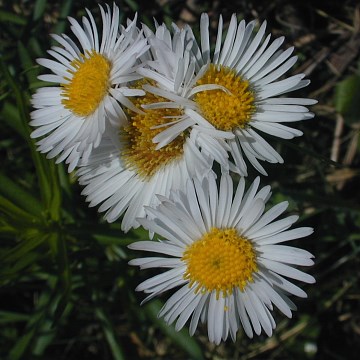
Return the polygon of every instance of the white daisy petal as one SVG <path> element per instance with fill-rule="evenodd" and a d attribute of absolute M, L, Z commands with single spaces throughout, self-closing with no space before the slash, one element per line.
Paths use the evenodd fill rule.
<path fill-rule="evenodd" d="M 250 300 L 256 312 L 257 316 L 262 328 L 269 337 L 272 335 L 272 327 L 266 312 L 264 303 L 259 299 L 257 295 L 253 292 L 251 288 L 249 288 L 247 292 Z"/>
<path fill-rule="evenodd" d="M 236 67 L 237 71 L 241 71 L 253 55 L 257 49 L 265 33 L 266 25 L 267 25 L 266 21 L 264 21 L 254 38 L 239 62 Z M 243 72 L 246 73 L 246 70 Z"/>
<path fill-rule="evenodd" d="M 193 290 L 187 286 L 183 286 L 168 299 L 162 308 L 159 312 L 158 317 L 163 316 L 165 321 L 170 325 L 176 319 L 185 307 L 184 304 L 189 303 L 189 293 L 191 294 Z"/>
<path fill-rule="evenodd" d="M 260 58 L 256 60 L 257 61 L 250 65 L 252 65 L 246 72 L 246 78 L 251 80 L 254 76 L 259 74 L 261 70 L 275 52 L 282 44 L 283 43 L 285 38 L 284 37 L 280 37 L 272 42 L 272 43 L 261 56 Z M 264 44 L 267 45 L 267 43 Z"/>
<path fill-rule="evenodd" d="M 301 131 L 281 124 L 312 119 L 314 115 L 305 106 L 314 104 L 314 100 L 291 98 L 275 98 L 309 85 L 303 74 L 282 78 L 295 64 L 297 57 L 291 55 L 294 49 L 280 50 L 285 38 L 283 36 L 270 43 L 270 35 L 266 36 L 266 21 L 255 31 L 255 21 L 246 24 L 244 20 L 238 23 L 235 13 L 231 18 L 227 34 L 223 38 L 223 21 L 220 15 L 214 53 L 210 52 L 209 15 L 202 14 L 200 22 L 200 47 L 197 43 L 193 33 L 189 26 L 180 31 L 176 26 L 173 40 L 163 25 L 158 27 L 154 35 L 147 29 L 150 39 L 150 48 L 154 58 L 149 64 L 150 69 L 141 69 L 140 74 L 154 80 L 156 85 L 144 89 L 170 100 L 160 105 L 165 109 L 179 108 L 183 110 L 183 115 L 175 122 L 169 123 L 163 133 L 157 134 L 154 140 L 161 148 L 175 140 L 188 128 L 191 134 L 195 129 L 199 136 L 196 145 L 210 157 L 220 164 L 222 171 L 232 171 L 247 177 L 246 159 L 260 174 L 267 175 L 267 171 L 260 162 L 283 163 L 282 156 L 256 132 L 259 130 L 274 136 L 287 139 L 302 135 Z M 175 42 L 175 38 L 182 38 L 181 47 L 177 41 L 175 50 L 170 44 Z M 195 64 L 185 72 L 185 64 Z M 225 153 L 231 153 L 232 158 Z M 166 33 L 166 42 L 163 38 Z"/>
<path fill-rule="evenodd" d="M 208 333 L 210 342 L 214 342 L 217 346 L 221 341 L 223 329 L 223 324 L 224 312 L 225 300 L 222 296 L 217 299 L 215 291 L 213 291 L 210 297 L 208 315 Z"/>
<path fill-rule="evenodd" d="M 199 302 L 192 316 L 189 328 L 189 332 L 191 336 L 194 335 L 195 332 L 198 325 L 199 320 L 201 315 L 202 314 L 204 309 L 208 303 L 210 294 L 203 294 L 200 298 Z"/>
<path fill-rule="evenodd" d="M 310 283 L 314 282 L 314 277 L 297 269 L 297 265 L 308 266 L 313 264 L 313 255 L 305 250 L 277 244 L 289 240 L 308 235 L 313 231 L 309 228 L 287 230 L 296 220 L 298 216 L 291 216 L 275 221 L 286 209 L 289 203 L 285 202 L 276 205 L 263 214 L 265 204 L 268 200 L 271 192 L 270 186 L 265 186 L 260 191 L 258 177 L 245 192 L 245 180 L 241 178 L 234 195 L 232 179 L 228 173 L 222 174 L 217 184 L 215 173 L 211 172 L 201 181 L 197 179 L 188 182 L 185 190 L 178 190 L 171 192 L 169 197 L 159 196 L 160 204 L 153 206 L 147 218 L 141 221 L 148 228 L 159 232 L 166 239 L 161 241 L 136 242 L 130 245 L 131 249 L 167 254 L 167 259 L 156 256 L 131 260 L 129 265 L 136 265 L 143 269 L 159 267 L 170 269 L 141 283 L 137 289 L 150 294 L 145 300 L 150 299 L 165 291 L 180 287 L 166 302 L 159 314 L 169 324 L 176 321 L 175 330 L 180 330 L 190 318 L 189 335 L 195 334 L 199 321 L 206 323 L 209 341 L 218 344 L 230 336 L 235 341 L 240 324 L 249 338 L 255 334 L 260 335 L 262 331 L 268 336 L 272 336 L 276 325 L 271 312 L 275 306 L 290 319 L 296 307 L 289 297 L 291 295 L 306 297 L 306 293 L 284 277 Z M 187 237 L 183 242 L 173 234 L 166 236 L 173 228 L 180 238 Z M 196 227 L 198 233 L 192 231 Z"/>
<path fill-rule="evenodd" d="M 69 172 L 81 162 L 85 162 L 93 149 L 98 147 L 106 127 L 118 126 L 119 122 L 126 123 L 126 115 L 113 101 L 119 101 L 122 106 L 132 106 L 131 102 L 126 100 L 126 90 L 123 91 L 121 101 L 114 95 L 115 88 L 119 91 L 128 84 L 123 79 L 139 78 L 134 69 L 141 64 L 137 57 L 147 50 L 146 40 L 140 37 L 135 37 L 133 31 L 129 30 L 136 25 L 132 22 L 126 30 L 119 26 L 119 10 L 115 4 L 112 11 L 108 5 L 105 10 L 100 6 L 102 17 L 102 34 L 100 39 L 93 16 L 87 10 L 87 17 L 83 17 L 82 24 L 69 16 L 70 27 L 74 36 L 74 40 L 65 34 L 52 36 L 61 45 L 53 47 L 48 53 L 56 60 L 38 59 L 40 65 L 49 69 L 53 73 L 38 76 L 40 80 L 56 83 L 62 85 L 56 91 L 50 90 L 52 98 L 46 95 L 47 88 L 37 90 L 31 101 L 36 111 L 31 113 L 31 126 L 37 127 L 32 134 L 32 137 L 44 136 L 47 142 L 46 152 L 53 147 L 57 148 L 50 156 L 56 153 L 60 160 L 70 164 Z M 80 129 L 76 132 L 64 131 L 64 127 L 70 128 L 76 124 L 82 124 Z M 68 151 L 69 147 L 76 147 L 76 151 Z M 80 50 L 74 42 L 80 43 Z M 64 112 L 72 115 L 64 117 Z M 117 116 L 118 122 L 113 121 Z M 122 74 L 117 78 L 115 74 Z M 47 112 L 50 116 L 44 117 Z M 126 58 L 126 64 L 122 63 Z"/>
<path fill-rule="evenodd" d="M 249 338 L 253 338 L 253 328 L 249 320 L 249 318 L 245 308 L 245 304 L 243 298 L 242 299 L 242 294 L 239 289 L 236 289 L 236 294 L 237 308 L 239 315 L 240 320 L 243 326 L 244 330 L 246 334 Z"/>
<path fill-rule="evenodd" d="M 243 301 L 245 308 L 246 311 L 249 317 L 250 321 L 255 333 L 260 336 L 261 330 L 261 326 L 260 322 L 258 318 L 258 315 L 255 308 L 254 307 L 255 303 L 254 305 L 246 292 L 242 292 L 244 293 L 241 293 L 241 301 Z"/>
<path fill-rule="evenodd" d="M 209 37 L 207 34 L 209 26 L 209 18 L 207 14 L 204 13 L 201 15 L 200 26 L 202 28 L 201 35 L 201 52 L 203 56 L 203 60 L 205 64 L 206 63 L 211 60 L 210 59 L 210 48 Z"/>
<path fill-rule="evenodd" d="M 194 311 L 199 305 L 203 297 L 199 295 L 194 297 L 192 294 L 189 297 L 190 302 L 187 307 L 183 310 L 178 319 L 176 323 L 175 330 L 178 331 L 182 329 Z"/>
<path fill-rule="evenodd" d="M 300 136 L 303 134 L 301 131 L 287 127 L 284 126 L 280 124 L 274 123 L 257 122 L 253 122 L 252 125 L 255 128 L 269 134 L 280 138 L 287 139 L 291 139 L 295 137 L 296 136 Z"/>
<path fill-rule="evenodd" d="M 296 239 L 308 236 L 312 234 L 313 233 L 313 229 L 309 227 L 301 227 L 303 228 L 298 228 L 287 231 L 284 231 L 279 234 L 267 236 L 262 237 L 262 238 L 257 240 L 257 243 L 262 245 L 266 245 L 279 243 Z"/>
<path fill-rule="evenodd" d="M 151 257 L 153 258 L 135 259 L 129 262 L 130 265 L 138 266 L 142 269 L 152 268 L 163 267 L 167 268 L 168 267 L 176 267 L 177 265 L 181 265 L 181 261 L 178 259 L 169 258 L 169 259 L 157 257 Z"/>
<path fill-rule="evenodd" d="M 314 264 L 313 260 L 310 259 L 314 257 L 312 254 L 302 249 L 297 249 L 297 248 L 279 245 L 265 245 L 261 247 L 262 250 L 261 257 L 264 258 L 281 262 L 288 264 L 291 264 L 305 266 L 309 266 Z"/>
<path fill-rule="evenodd" d="M 312 276 L 292 267 L 285 264 L 279 263 L 278 261 L 259 258 L 259 263 L 266 268 L 273 271 L 278 274 L 311 284 L 315 282 L 314 278 Z"/>
<path fill-rule="evenodd" d="M 280 203 L 273 207 L 269 210 L 257 221 L 255 225 L 246 230 L 243 234 L 246 236 L 250 236 L 255 232 L 259 230 L 271 222 L 279 216 L 286 210 L 288 206 L 288 201 L 283 201 L 285 202 Z"/>
<path fill-rule="evenodd" d="M 293 215 L 283 219 L 279 220 L 262 227 L 257 231 L 252 234 L 252 237 L 257 237 L 255 238 L 260 239 L 264 237 L 273 236 L 288 229 L 292 224 L 298 220 L 298 216 L 297 215 Z"/>
<path fill-rule="evenodd" d="M 160 108 L 139 110 L 142 104 L 157 98 L 154 94 L 147 93 L 142 97 L 135 97 L 129 111 L 129 120 L 113 129 L 99 121 L 98 127 L 92 126 L 90 122 L 79 130 L 77 137 L 88 139 L 92 136 L 95 127 L 98 133 L 104 130 L 102 140 L 98 139 L 99 143 L 97 148 L 93 149 L 86 162 L 81 163 L 78 173 L 80 185 L 85 186 L 83 193 L 91 206 L 99 206 L 99 212 L 105 212 L 104 218 L 109 222 L 113 222 L 123 215 L 121 228 L 125 232 L 140 225 L 147 226 L 147 222 L 137 219 L 145 216 L 145 210 L 147 206 L 159 204 L 161 196 L 169 196 L 170 190 L 185 189 L 187 180 L 210 171 L 212 164 L 212 160 L 196 147 L 192 138 L 185 137 L 180 141 L 166 145 L 158 149 L 151 134 L 158 134 L 167 122 L 168 110 L 164 111 Z M 164 203 L 163 213 L 173 212 L 174 217 L 171 223 L 165 223 L 166 216 L 158 216 L 153 227 L 150 231 L 156 231 L 180 245 L 189 243 L 192 237 L 201 234 L 195 223 L 192 227 L 182 228 L 177 218 L 177 209 Z M 115 103 L 115 98 L 121 102 L 126 99 L 119 91 L 116 95 L 115 90 L 112 98 Z M 105 118 L 106 107 L 97 110 L 103 113 L 102 118 Z M 180 109 L 172 109 L 174 115 L 181 113 Z M 148 209 L 146 214 L 151 217 L 152 210 Z M 79 150 L 83 149 L 80 143 Z M 162 102 L 162 97 L 157 97 Z M 112 105 L 113 111 L 117 111 Z"/>

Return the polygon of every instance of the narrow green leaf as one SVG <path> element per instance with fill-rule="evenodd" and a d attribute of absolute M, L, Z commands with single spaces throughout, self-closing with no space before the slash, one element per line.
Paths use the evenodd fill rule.
<path fill-rule="evenodd" d="M 21 121 L 22 129 L 20 133 L 25 136 L 25 138 L 30 148 L 36 170 L 39 183 L 39 187 L 43 203 L 45 208 L 51 209 L 51 214 L 54 220 L 58 217 L 59 209 L 53 206 L 53 198 L 57 201 L 60 197 L 60 190 L 57 183 L 50 182 L 49 177 L 50 176 L 54 179 L 58 178 L 50 175 L 55 172 L 55 166 L 53 161 L 48 160 L 41 154 L 36 151 L 33 141 L 30 137 L 29 118 L 29 109 L 26 103 L 23 92 L 20 89 L 15 79 L 11 75 L 4 61 L 0 57 L 0 63 L 5 79 L 10 87 L 13 91 L 19 111 Z"/>
<path fill-rule="evenodd" d="M 61 6 L 61 11 L 60 9 L 59 19 L 54 27 L 53 32 L 57 34 L 60 34 L 64 32 L 68 23 L 66 20 L 68 15 L 70 14 L 73 4 L 73 0 L 63 0 Z"/>
<path fill-rule="evenodd" d="M 22 123 L 21 116 L 18 108 L 9 102 L 5 102 L 5 103 L 2 108 L 1 115 L 2 120 L 10 127 L 18 133 L 25 139 L 27 139 L 29 135 Z"/>
<path fill-rule="evenodd" d="M 31 341 L 36 331 L 36 327 L 34 326 L 35 327 L 30 327 L 23 336 L 22 336 L 17 340 L 15 345 L 11 350 L 8 355 L 8 359 L 11 360 L 17 360 L 21 359 L 26 350 L 30 344 Z"/>
<path fill-rule="evenodd" d="M 39 219 L 28 213 L 22 209 L 18 207 L 12 202 L 0 195 L 0 213 L 2 216 L 3 220 L 5 220 L 8 225 L 12 225 L 19 226 L 17 230 L 22 231 L 25 227 L 32 226 L 39 224 Z"/>
<path fill-rule="evenodd" d="M 33 36 L 29 38 L 27 45 L 31 54 L 35 54 L 32 57 L 33 59 L 44 56 L 44 52 L 43 48 L 42 39 L 36 36 Z M 40 65 L 37 64 L 36 67 L 37 71 L 40 72 Z M 38 83 L 44 84 L 44 81 L 37 80 Z M 48 84 L 51 86 L 51 83 Z M 45 85 L 40 85 L 43 86 Z"/>
<path fill-rule="evenodd" d="M 175 344 L 184 351 L 189 354 L 190 358 L 195 360 L 199 360 L 203 359 L 203 357 L 201 349 L 194 338 L 190 337 L 187 329 L 183 329 L 179 332 L 175 331 L 174 327 L 166 324 L 165 321 L 157 316 L 162 306 L 161 302 L 158 300 L 154 300 L 144 306 L 144 309 L 147 315 L 153 322 L 158 327 L 173 341 L 174 345 Z"/>
<path fill-rule="evenodd" d="M 59 182 L 60 188 L 61 186 L 62 191 L 69 199 L 72 198 L 73 193 L 72 190 L 70 182 L 70 177 L 68 173 L 65 168 L 64 164 L 62 163 L 61 163 L 56 166 Z"/>
<path fill-rule="evenodd" d="M 30 90 L 34 90 L 44 87 L 51 87 L 53 85 L 52 83 L 38 80 L 36 80 L 30 84 L 29 87 Z"/>
<path fill-rule="evenodd" d="M 40 202 L 30 193 L 3 174 L 0 173 L 0 194 L 7 198 L 8 200 L 12 202 L 17 206 L 36 217 L 41 217 L 43 211 L 43 207 L 42 207 Z"/>
<path fill-rule="evenodd" d="M 42 175 L 47 179 L 47 184 L 48 186 L 46 190 L 45 196 L 46 206 L 50 212 L 50 216 L 52 220 L 58 222 L 60 218 L 62 198 L 61 193 L 61 189 L 60 187 L 58 173 L 56 164 L 52 161 L 46 160 L 48 161 L 47 168 L 47 173 Z M 44 167 L 41 168 L 44 169 Z"/>
<path fill-rule="evenodd" d="M 138 11 L 139 7 L 138 3 L 136 1 L 132 0 L 125 0 L 125 1 L 127 4 L 131 9 L 131 10 L 135 12 Z"/>
<path fill-rule="evenodd" d="M 40 19 L 43 15 L 46 7 L 47 1 L 45 0 L 37 0 L 35 4 L 33 15 L 33 20 L 36 21 Z"/>
<path fill-rule="evenodd" d="M 56 286 L 51 288 L 53 290 L 51 302 L 49 303 L 47 316 L 44 318 L 39 327 L 37 335 L 35 339 L 33 347 L 32 354 L 39 357 L 43 355 L 46 350 L 52 343 L 56 337 L 58 327 L 54 326 L 54 318 L 59 305 L 60 300 L 62 296 L 60 288 L 59 290 Z M 73 304 L 68 303 L 66 307 L 62 313 L 62 320 L 67 319 L 69 315 L 73 309 Z"/>
<path fill-rule="evenodd" d="M 0 95 L 0 101 L 4 101 L 10 94 L 10 92 L 7 92 L 3 90 L 1 94 Z M 0 90 L 2 90 L 1 87 Z"/>
<path fill-rule="evenodd" d="M 355 122 L 360 120 L 360 76 L 354 75 L 347 78 L 336 85 L 335 98 L 335 106 L 337 111 L 343 115 L 346 121 L 350 123 Z"/>
<path fill-rule="evenodd" d="M 18 228 L 15 228 L 15 227 L 8 224 L 1 224 L 0 227 L 0 233 L 4 236 L 12 236 L 10 237 L 14 238 L 18 232 Z"/>
<path fill-rule="evenodd" d="M 114 359 L 117 360 L 125 360 L 125 357 L 120 345 L 118 341 L 112 324 L 110 320 L 102 308 L 96 306 L 95 313 L 96 316 L 100 322 L 104 332 L 105 337 L 108 343 L 112 353 Z"/>
<path fill-rule="evenodd" d="M 33 252 L 29 252 L 24 256 L 19 259 L 13 264 L 4 262 L 0 270 L 0 284 L 7 284 L 10 282 L 15 282 L 24 277 L 26 273 L 33 272 L 33 266 L 45 255 L 35 251 Z"/>
<path fill-rule="evenodd" d="M 135 241 L 134 240 L 134 239 L 127 236 L 125 236 L 120 232 L 106 231 L 105 229 L 104 233 L 98 233 L 100 232 L 93 233 L 89 233 L 89 236 L 91 236 L 98 242 L 102 245 L 114 245 L 121 246 L 125 247 Z"/>
<path fill-rule="evenodd" d="M 37 81 L 37 78 L 38 70 L 34 65 L 33 61 L 27 49 L 21 41 L 19 41 L 18 44 L 18 53 L 21 63 L 23 69 L 27 78 L 28 83 L 31 84 Z"/>
<path fill-rule="evenodd" d="M 32 234 L 29 233 L 27 239 L 21 241 L 15 246 L 9 250 L 4 252 L 0 259 L 2 263 L 14 263 L 18 261 L 26 261 L 26 256 L 33 250 L 42 244 L 47 238 L 43 236 L 37 231 L 33 230 Z"/>
<path fill-rule="evenodd" d="M 24 357 L 24 354 L 28 352 L 29 348 L 34 340 L 42 324 L 48 313 L 48 310 L 51 305 L 51 302 L 54 301 L 52 294 L 46 290 L 42 292 L 37 301 L 36 307 L 31 316 L 24 330 L 23 334 L 16 342 L 13 347 L 10 351 L 8 355 L 8 360 L 17 360 L 26 358 L 30 357 L 28 355 Z"/>
<path fill-rule="evenodd" d="M 148 237 L 139 237 L 133 230 L 125 234 L 120 230 L 120 227 L 109 228 L 112 224 L 97 224 L 95 225 L 87 223 L 83 223 L 82 226 L 74 226 L 68 225 L 67 228 L 68 233 L 77 238 L 87 240 L 91 238 L 96 240 L 99 244 L 104 245 L 115 245 L 125 247 L 135 241 L 141 240 L 148 239 Z M 144 229 L 144 233 L 145 231 L 148 236 L 148 234 Z"/>
<path fill-rule="evenodd" d="M 0 22 L 9 22 L 13 23 L 17 25 L 26 25 L 27 21 L 26 18 L 20 16 L 13 13 L 1 10 L 0 11 Z"/>
<path fill-rule="evenodd" d="M 13 323 L 17 322 L 21 322 L 28 321 L 31 315 L 19 313 L 15 312 L 7 311 L 0 311 L 0 324 Z"/>
<path fill-rule="evenodd" d="M 54 320 L 55 322 L 59 320 L 68 305 L 71 293 L 71 288 L 72 284 L 71 273 L 68 257 L 66 239 L 62 234 L 57 235 L 57 249 L 56 260 L 58 273 L 56 289 L 60 292 L 60 297 L 59 302 L 54 313 Z"/>

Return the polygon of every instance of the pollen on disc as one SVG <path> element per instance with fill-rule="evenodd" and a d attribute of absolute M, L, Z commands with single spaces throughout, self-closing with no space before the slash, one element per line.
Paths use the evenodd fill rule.
<path fill-rule="evenodd" d="M 219 65 L 212 64 L 206 72 L 198 81 L 196 85 L 207 85 L 212 84 L 219 85 L 228 90 L 218 89 L 212 89 L 200 91 L 194 96 L 194 100 L 197 104 L 202 114 L 213 126 L 219 130 L 227 131 L 231 131 L 237 128 L 244 128 L 248 125 L 255 110 L 255 97 L 254 93 L 250 88 L 249 82 L 241 77 L 232 69 Z"/>
<path fill-rule="evenodd" d="M 79 116 L 89 116 L 96 110 L 101 102 L 107 94 L 109 89 L 111 65 L 108 59 L 105 58 L 102 54 L 92 51 L 82 56 L 82 59 L 76 59 L 71 62 L 71 66 L 75 69 L 68 72 L 73 76 L 65 79 L 70 82 L 62 85 L 63 90 L 62 95 L 63 99 L 62 100 L 63 105 L 75 114 Z"/>
<path fill-rule="evenodd" d="M 151 177 L 163 167 L 180 158 L 183 154 L 183 148 L 185 141 L 185 134 L 182 134 L 165 146 L 156 150 L 156 144 L 152 141 L 155 136 L 166 129 L 166 123 L 180 117 L 183 112 L 179 109 L 170 109 L 166 108 L 154 109 L 145 109 L 141 106 L 165 101 L 165 99 L 159 96 L 149 93 L 134 100 L 134 104 L 142 113 L 131 113 L 131 118 L 128 125 L 121 130 L 120 135 L 120 139 L 123 145 L 121 156 L 127 167 L 137 172 L 143 179 L 147 179 Z M 141 88 L 143 82 L 139 81 L 134 87 Z"/>
<path fill-rule="evenodd" d="M 214 228 L 190 245 L 189 245 L 181 259 L 187 264 L 187 269 L 184 278 L 189 280 L 189 287 L 196 283 L 197 285 L 195 292 L 201 291 L 206 292 L 216 291 L 218 297 L 221 292 L 225 296 L 232 293 L 233 288 L 237 287 L 242 291 L 246 284 L 253 281 L 253 273 L 257 271 L 256 254 L 251 241 L 239 235 L 236 229 L 231 228 L 225 229 Z"/>

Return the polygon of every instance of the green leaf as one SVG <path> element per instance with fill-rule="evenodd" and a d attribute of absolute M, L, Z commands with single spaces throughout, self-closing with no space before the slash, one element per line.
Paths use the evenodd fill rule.
<path fill-rule="evenodd" d="M 37 80 L 38 69 L 35 67 L 32 59 L 27 49 L 21 41 L 19 41 L 18 44 L 18 53 L 21 63 L 22 67 L 25 72 L 26 77 L 29 84 L 35 83 Z"/>
<path fill-rule="evenodd" d="M 0 10 L 0 22 L 10 22 L 19 25 L 26 25 L 27 21 L 25 18 L 10 12 Z"/>
<path fill-rule="evenodd" d="M 55 322 L 59 320 L 68 305 L 71 293 L 72 280 L 71 276 L 71 272 L 69 264 L 67 249 L 66 238 L 61 234 L 53 234 L 53 254 L 55 258 L 56 262 L 58 275 L 57 280 L 57 284 L 55 288 L 60 292 L 60 298 L 56 310 L 54 314 L 54 320 Z"/>
<path fill-rule="evenodd" d="M 54 27 L 53 32 L 57 34 L 63 33 L 65 30 L 68 23 L 66 20 L 68 15 L 70 14 L 73 4 L 73 0 L 65 0 L 63 1 L 62 1 L 60 10 L 59 19 Z"/>
<path fill-rule="evenodd" d="M 37 356 L 42 356 L 45 351 L 49 345 L 53 342 L 56 337 L 59 327 L 54 326 L 56 312 L 58 308 L 62 298 L 61 289 L 58 289 L 55 284 L 55 287 L 52 286 L 51 302 L 49 303 L 47 316 L 43 320 L 40 325 L 36 338 L 34 339 L 34 343 L 32 353 Z M 73 309 L 73 304 L 67 303 L 66 309 L 62 312 L 62 316 L 61 320 L 66 319 Z"/>
<path fill-rule="evenodd" d="M 28 329 L 25 334 L 18 339 L 15 345 L 11 350 L 8 355 L 8 359 L 11 360 L 17 360 L 21 359 L 27 348 L 29 346 L 32 339 L 36 331 L 36 327 L 35 326 Z"/>
<path fill-rule="evenodd" d="M 0 324 L 12 323 L 17 322 L 21 322 L 28 321 L 31 315 L 19 313 L 15 312 L 7 311 L 0 311 Z"/>
<path fill-rule="evenodd" d="M 36 21 L 40 19 L 43 15 L 46 7 L 47 1 L 45 0 L 37 0 L 35 4 L 33 15 L 33 20 Z"/>
<path fill-rule="evenodd" d="M 29 137 L 29 133 L 23 125 L 19 108 L 9 102 L 5 102 L 4 106 L 2 107 L 1 116 L 2 120 L 11 128 L 17 132 L 20 136 L 21 135 L 27 142 Z"/>
<path fill-rule="evenodd" d="M 29 271 L 37 261 L 38 261 L 44 256 L 36 252 L 30 252 L 13 264 L 6 264 L 4 263 L 1 269 L 0 274 L 0 284 L 7 284 L 13 281 L 19 281 L 19 279 L 24 277 L 25 273 Z"/>
<path fill-rule="evenodd" d="M 157 317 L 162 305 L 159 300 L 154 300 L 143 307 L 147 315 L 153 322 L 158 327 L 172 340 L 174 344 L 175 344 L 184 351 L 189 354 L 190 358 L 196 360 L 202 360 L 203 358 L 202 352 L 200 347 L 197 343 L 195 339 L 190 336 L 187 329 L 183 329 L 178 332 L 171 326 L 167 325 L 163 319 Z"/>
<path fill-rule="evenodd" d="M 21 187 L 4 175 L 0 173 L 0 194 L 6 198 L 14 204 L 23 210 L 35 216 L 36 217 L 40 218 L 44 210 L 39 200 L 35 198 L 32 194 Z"/>
<path fill-rule="evenodd" d="M 124 360 L 125 358 L 124 354 L 118 341 L 115 333 L 114 328 L 110 320 L 101 307 L 96 307 L 95 310 L 95 314 L 98 319 L 100 322 L 104 332 L 105 337 L 108 343 L 112 353 L 113 357 L 113 359 L 118 360 Z"/>
<path fill-rule="evenodd" d="M 46 195 L 46 204 L 49 209 L 51 218 L 54 221 L 59 221 L 60 219 L 61 205 L 62 201 L 61 190 L 59 182 L 59 178 L 56 164 L 52 161 L 47 160 L 48 162 L 48 170 L 47 168 L 48 173 L 43 175 L 48 176 L 48 182 L 49 188 L 47 189 L 48 193 Z"/>
<path fill-rule="evenodd" d="M 30 353 L 29 349 L 34 342 L 39 339 L 38 334 L 44 330 L 49 329 L 48 324 L 48 319 L 51 319 L 51 316 L 58 301 L 58 297 L 51 292 L 47 289 L 40 294 L 37 300 L 35 309 L 32 313 L 30 318 L 23 332 L 23 334 L 16 342 L 11 350 L 8 355 L 8 360 L 16 360 L 20 359 L 29 358 L 29 354 L 25 356 L 25 353 Z"/>
<path fill-rule="evenodd" d="M 13 90 L 18 108 L 21 121 L 21 130 L 20 132 L 25 138 L 28 143 L 37 173 L 38 182 L 44 208 L 49 209 L 51 220 L 58 221 L 60 217 L 61 193 L 60 187 L 58 181 L 58 176 L 54 162 L 45 158 L 46 157 L 36 151 L 33 140 L 30 138 L 29 117 L 29 111 L 23 92 L 21 92 L 16 80 L 12 77 L 4 61 L 0 57 L 0 64 L 8 84 Z"/>
<path fill-rule="evenodd" d="M 12 202 L 0 195 L 0 213 L 2 216 L 2 220 L 6 221 L 7 225 L 13 225 L 17 227 L 17 231 L 21 232 L 25 228 L 29 226 L 31 227 L 36 225 L 39 222 L 37 217 L 35 217 L 13 204 Z"/>
<path fill-rule="evenodd" d="M 68 233 L 75 237 L 79 239 L 83 239 L 86 241 L 91 238 L 96 240 L 99 244 L 104 245 L 113 245 L 125 247 L 135 241 L 144 240 L 148 240 L 148 232 L 143 229 L 132 230 L 125 234 L 121 231 L 120 226 L 115 226 L 121 224 L 95 224 L 83 223 L 81 227 L 68 225 L 67 228 Z M 146 234 L 141 237 L 139 234 Z M 113 228 L 109 227 L 113 226 Z"/>
<path fill-rule="evenodd" d="M 336 85 L 335 96 L 335 104 L 336 110 L 344 116 L 345 120 L 349 123 L 356 122 L 360 121 L 360 76 L 354 75 L 347 78 L 341 82 Z"/>
<path fill-rule="evenodd" d="M 16 246 L 5 252 L 3 254 L 0 259 L 2 263 L 14 263 L 18 261 L 25 261 L 28 254 L 33 250 L 42 244 L 47 238 L 41 235 L 37 230 L 34 229 L 30 232 L 29 230 L 28 234 L 27 239 L 20 241 Z"/>
<path fill-rule="evenodd" d="M 130 7 L 133 12 L 135 12 L 139 10 L 139 6 L 137 2 L 133 0 L 125 0 L 125 1 L 129 7 Z"/>

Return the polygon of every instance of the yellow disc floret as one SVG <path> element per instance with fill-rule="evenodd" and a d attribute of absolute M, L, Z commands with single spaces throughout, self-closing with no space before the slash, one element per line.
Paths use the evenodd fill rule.
<path fill-rule="evenodd" d="M 91 114 L 96 110 L 100 103 L 108 92 L 110 84 L 110 76 L 111 64 L 109 60 L 102 55 L 93 50 L 85 55 L 82 55 L 82 59 L 76 59 L 71 62 L 71 66 L 76 70 L 69 70 L 69 73 L 73 76 L 70 78 L 64 78 L 70 82 L 61 85 L 63 89 L 62 96 L 62 104 L 76 115 L 81 116 L 87 116 Z"/>
<path fill-rule="evenodd" d="M 255 109 L 255 101 L 254 92 L 250 89 L 248 81 L 243 79 L 233 70 L 227 67 L 212 64 L 202 77 L 198 81 L 196 85 L 204 85 L 213 84 L 222 86 L 227 89 L 206 90 L 198 92 L 194 97 L 194 101 L 197 103 L 202 114 L 213 126 L 219 130 L 227 131 L 231 131 L 237 128 L 245 128 L 248 124 Z"/>
<path fill-rule="evenodd" d="M 165 98 L 149 93 L 142 97 L 138 97 L 134 102 L 135 106 L 143 111 L 143 113 L 132 113 L 129 125 L 123 128 L 120 134 L 121 141 L 124 145 L 121 155 L 123 160 L 128 168 L 135 170 L 143 179 L 148 179 L 163 167 L 169 164 L 183 155 L 183 147 L 185 140 L 184 134 L 180 135 L 169 144 L 161 148 L 156 150 L 156 145 L 153 141 L 154 136 L 163 131 L 164 127 L 161 126 L 181 116 L 183 112 L 179 109 L 143 109 L 141 105 L 144 105 L 166 101 Z M 141 80 L 135 87 L 141 88 Z"/>
<path fill-rule="evenodd" d="M 209 232 L 204 235 L 198 240 L 188 246 L 183 255 L 182 260 L 186 263 L 187 267 L 184 278 L 189 280 L 189 288 L 196 283 L 195 294 L 199 291 L 206 292 L 216 291 L 217 299 L 221 292 L 224 297 L 232 293 L 234 287 L 238 287 L 242 291 L 248 283 L 253 281 L 253 273 L 257 271 L 256 254 L 251 242 L 247 239 L 239 235 L 236 229 L 232 228 L 226 229 L 212 228 Z"/>

